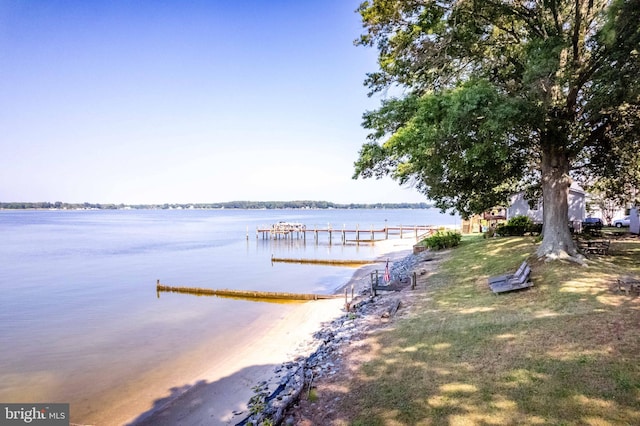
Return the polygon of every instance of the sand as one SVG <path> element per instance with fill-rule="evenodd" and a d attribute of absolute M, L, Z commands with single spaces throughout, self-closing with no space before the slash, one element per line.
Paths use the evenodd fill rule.
<path fill-rule="evenodd" d="M 344 314 L 344 298 L 314 301 L 292 306 L 277 320 L 270 319 L 263 324 L 258 323 L 231 345 L 237 349 L 229 351 L 203 374 L 191 380 L 192 385 L 186 386 L 152 401 L 131 401 L 126 411 L 132 410 L 125 424 L 170 426 L 187 425 L 234 425 L 246 418 L 249 414 L 247 403 L 254 394 L 253 387 L 273 377 L 275 368 L 299 356 L 306 356 L 312 336 L 325 324 Z M 347 288 L 353 284 L 358 291 L 369 282 L 369 271 L 380 267 L 387 258 L 393 261 L 408 255 L 414 239 L 392 239 L 376 243 L 383 254 L 380 259 L 380 263 L 366 266 L 357 270 Z"/>

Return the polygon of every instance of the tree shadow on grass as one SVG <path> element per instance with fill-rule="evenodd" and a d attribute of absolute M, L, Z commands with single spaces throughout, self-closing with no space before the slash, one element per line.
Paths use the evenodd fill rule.
<path fill-rule="evenodd" d="M 247 405 L 248 401 L 254 394 L 252 388 L 267 377 L 275 376 L 274 371 L 277 365 L 255 365 L 243 369 L 235 373 L 213 382 L 201 380 L 193 384 L 187 384 L 170 388 L 166 396 L 155 401 L 150 409 L 142 413 L 126 424 L 130 426 L 165 426 L 226 425 L 234 425 L 239 423 L 249 416 Z"/>
<path fill-rule="evenodd" d="M 317 386 L 320 401 L 339 401 L 339 408 L 325 417 L 326 425 L 420 425 L 559 424 L 572 425 L 595 424 L 640 424 L 640 297 L 612 292 L 610 281 L 628 268 L 614 257 L 599 259 L 586 268 L 572 264 L 562 265 L 533 262 L 535 288 L 529 291 L 494 297 L 488 288 L 486 278 L 497 265 L 464 265 L 471 259 L 479 262 L 480 256 L 467 250 L 461 260 L 440 283 L 431 283 L 433 300 L 422 308 L 420 313 L 394 327 L 393 331 L 382 331 L 369 339 L 360 352 L 373 352 L 352 377 Z M 526 250 L 513 250 L 520 241 L 514 240 L 514 246 L 501 242 L 499 255 L 512 258 L 526 256 Z M 620 247 L 622 253 L 637 258 Z"/>
<path fill-rule="evenodd" d="M 640 372 L 637 367 L 640 357 L 637 352 L 638 332 L 630 326 L 616 323 L 604 313 L 595 317 L 580 315 L 567 318 L 551 317 L 516 323 L 481 323 L 465 326 L 457 322 L 440 324 L 425 328 L 416 325 L 400 339 L 388 340 L 385 332 L 375 337 L 367 349 L 380 348 L 376 358 L 363 364 L 358 374 L 350 381 L 339 386 L 328 386 L 318 392 L 323 400 L 340 401 L 340 408 L 333 413 L 330 424 L 377 425 L 460 424 L 471 425 L 562 424 L 571 425 L 594 424 L 640 424 Z"/>

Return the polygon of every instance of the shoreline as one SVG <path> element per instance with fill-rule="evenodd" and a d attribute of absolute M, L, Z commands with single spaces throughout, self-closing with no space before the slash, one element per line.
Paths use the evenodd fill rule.
<path fill-rule="evenodd" d="M 380 265 L 385 263 L 388 258 L 390 263 L 396 262 L 407 257 L 412 253 L 412 249 L 415 242 L 415 238 L 409 238 L 405 240 L 401 239 L 395 239 L 383 240 L 376 243 L 377 244 L 385 245 L 382 250 L 386 251 L 379 256 L 374 263 L 364 265 L 356 270 L 347 284 L 342 285 L 335 290 L 335 294 L 343 294 L 345 289 L 350 289 L 354 284 L 355 294 L 359 294 L 364 290 L 370 288 L 370 272 L 380 269 Z"/>
<path fill-rule="evenodd" d="M 318 348 L 319 342 L 314 337 L 325 327 L 345 314 L 343 298 L 306 302 L 294 307 L 276 320 L 268 319 L 267 329 L 258 320 L 244 336 L 238 336 L 245 343 L 239 350 L 228 354 L 215 365 L 209 366 L 205 374 L 201 374 L 185 389 L 166 398 L 156 400 L 153 407 L 147 407 L 146 411 L 135 413 L 124 424 L 137 426 L 156 425 L 235 425 L 246 420 L 251 414 L 247 405 L 258 390 L 271 395 L 278 387 L 283 375 L 287 375 L 292 361 L 310 357 Z M 376 243 L 381 245 L 381 253 L 374 263 L 356 269 L 347 283 L 337 288 L 334 293 L 339 295 L 353 286 L 354 295 L 358 296 L 370 286 L 369 272 L 384 267 L 385 261 L 395 262 L 408 256 L 415 241 L 413 238 L 384 240 Z"/>

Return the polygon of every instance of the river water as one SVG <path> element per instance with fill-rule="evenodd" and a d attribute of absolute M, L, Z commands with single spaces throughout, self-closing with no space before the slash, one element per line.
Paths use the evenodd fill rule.
<path fill-rule="evenodd" d="M 156 294 L 156 279 L 166 285 L 310 293 L 331 293 L 348 282 L 355 270 L 343 267 L 271 262 L 271 257 L 342 259 L 375 259 L 379 254 L 375 244 L 342 244 L 338 233 L 330 243 L 326 234 L 314 239 L 275 240 L 256 238 L 256 229 L 281 221 L 304 223 L 308 228 L 340 228 L 380 229 L 387 225 L 459 225 L 459 219 L 432 209 L 366 210 L 178 210 L 0 211 L 0 348 L 0 402 L 71 402 L 72 421 L 86 421 L 106 404 L 116 404 L 121 389 L 133 389 L 140 394 L 159 380 L 155 370 L 175 371 L 176 363 L 181 356 L 197 357 L 202 343 L 237 335 L 260 319 L 279 315 L 284 307 L 276 304 L 171 293 Z M 168 372 L 164 380 L 168 383 L 175 378 Z"/>

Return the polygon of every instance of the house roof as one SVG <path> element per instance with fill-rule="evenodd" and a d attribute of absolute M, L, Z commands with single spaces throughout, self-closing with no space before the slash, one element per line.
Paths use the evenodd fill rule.
<path fill-rule="evenodd" d="M 569 191 L 577 193 L 584 195 L 586 195 L 586 193 L 582 187 L 575 182 L 571 182 L 573 183 L 570 186 Z"/>

